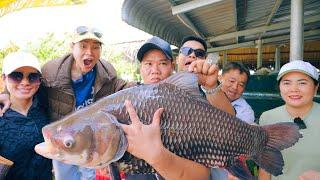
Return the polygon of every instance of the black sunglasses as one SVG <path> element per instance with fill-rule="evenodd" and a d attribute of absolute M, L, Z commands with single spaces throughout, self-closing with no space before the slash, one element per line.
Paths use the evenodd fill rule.
<path fill-rule="evenodd" d="M 188 56 L 194 52 L 196 57 L 199 58 L 205 58 L 206 54 L 205 50 L 201 49 L 195 49 L 188 47 L 181 47 L 180 49 L 180 53 L 186 56 Z"/>
<path fill-rule="evenodd" d="M 306 129 L 307 128 L 305 123 L 304 122 L 300 117 L 296 117 L 295 119 L 294 117 L 294 122 L 299 128 L 300 129 Z"/>
<path fill-rule="evenodd" d="M 95 28 L 89 29 L 88 27 L 84 26 L 79 26 L 78 28 L 77 26 L 76 32 L 80 35 L 84 35 L 90 31 L 92 33 L 98 38 L 101 38 L 103 35 L 101 31 Z"/>
<path fill-rule="evenodd" d="M 20 84 L 24 77 L 28 77 L 27 78 L 30 84 L 39 84 L 41 81 L 41 74 L 39 73 L 31 73 L 24 75 L 24 73 L 20 72 L 13 72 L 8 75 L 8 78 L 15 83 Z"/>

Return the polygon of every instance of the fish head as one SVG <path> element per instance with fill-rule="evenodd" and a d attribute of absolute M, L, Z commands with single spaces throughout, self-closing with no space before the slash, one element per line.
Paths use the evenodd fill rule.
<path fill-rule="evenodd" d="M 90 168 L 94 168 L 103 167 L 114 161 L 115 161 L 122 157 L 127 147 L 127 142 L 123 132 L 118 123 L 113 115 L 101 111 L 97 111 L 94 113 L 89 115 L 86 113 L 76 112 L 66 117 L 61 120 L 43 127 L 42 131 L 45 142 L 36 145 L 35 149 L 37 153 L 47 158 L 63 162 L 68 164 L 72 164 Z"/>

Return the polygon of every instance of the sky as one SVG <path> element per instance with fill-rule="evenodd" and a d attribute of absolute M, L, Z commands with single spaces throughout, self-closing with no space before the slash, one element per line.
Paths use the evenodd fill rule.
<path fill-rule="evenodd" d="M 127 24 L 121 20 L 121 8 L 123 0 L 107 1 L 109 0 L 88 0 L 86 4 L 71 6 L 45 7 L 25 9 L 8 14 L 0 18 L 0 48 L 4 47 L 11 41 L 23 47 L 27 42 L 34 41 L 50 32 L 54 32 L 57 38 L 62 38 L 66 32 L 73 32 L 76 27 L 80 25 L 87 25 L 95 27 L 99 29 L 103 32 L 104 39 L 107 44 L 147 39 L 152 36 Z"/>

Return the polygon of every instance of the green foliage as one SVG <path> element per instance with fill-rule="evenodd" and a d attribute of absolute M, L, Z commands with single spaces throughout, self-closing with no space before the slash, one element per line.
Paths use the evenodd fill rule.
<path fill-rule="evenodd" d="M 124 51 L 116 51 L 117 47 L 113 46 L 104 47 L 105 49 L 102 54 L 102 58 L 105 59 L 113 65 L 117 71 L 117 75 L 123 79 L 130 81 L 141 81 L 141 76 L 140 76 L 138 63 L 133 60 L 126 58 L 126 55 Z"/>
<path fill-rule="evenodd" d="M 67 42 L 66 44 L 65 40 L 57 40 L 54 35 L 54 33 L 48 33 L 47 35 L 39 40 L 39 42 L 29 42 L 27 45 L 27 51 L 32 53 L 36 56 L 38 57 L 41 62 L 41 64 L 43 64 L 50 60 L 55 59 L 63 55 L 68 52 L 69 48 L 67 46 Z"/>

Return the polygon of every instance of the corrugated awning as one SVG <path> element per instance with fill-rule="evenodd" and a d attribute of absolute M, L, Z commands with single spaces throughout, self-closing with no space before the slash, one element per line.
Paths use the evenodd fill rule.
<path fill-rule="evenodd" d="M 183 37 L 189 35 L 197 35 L 203 37 L 207 42 L 209 46 L 208 52 L 214 52 L 242 47 L 254 47 L 258 44 L 255 42 L 261 38 L 263 45 L 287 44 L 290 38 L 290 0 L 189 0 L 124 0 L 122 8 L 122 19 L 130 25 L 149 33 L 160 37 L 177 46 Z M 304 0 L 304 40 L 320 40 L 320 0 Z"/>

